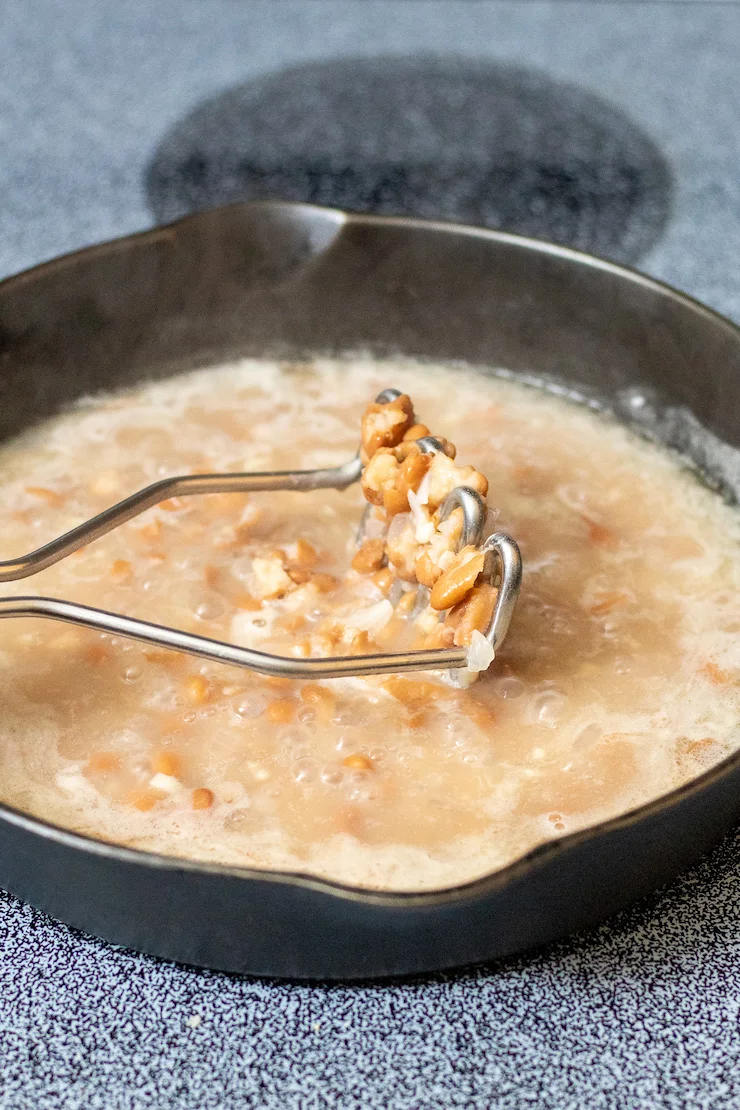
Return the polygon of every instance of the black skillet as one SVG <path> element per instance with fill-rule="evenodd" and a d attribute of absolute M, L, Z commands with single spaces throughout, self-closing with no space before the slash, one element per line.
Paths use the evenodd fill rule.
<path fill-rule="evenodd" d="M 740 330 L 676 291 L 628 270 L 565 249 L 505 234 L 419 221 L 353 216 L 312 207 L 269 202 L 226 207 L 58 259 L 0 283 L 0 435 L 9 437 L 86 393 L 118 387 L 241 355 L 300 355 L 360 350 L 486 365 L 569 385 L 582 394 L 621 408 L 625 390 L 636 387 L 656 405 L 686 406 L 706 427 L 731 444 L 740 446 Z M 418 895 L 372 893 L 303 876 L 192 863 L 94 841 L 0 806 L 0 884 L 64 922 L 119 944 L 190 964 L 267 976 L 344 979 L 422 972 L 502 957 L 589 926 L 669 879 L 693 862 L 740 818 L 740 752 L 689 784 L 631 813 L 537 848 L 501 872 L 454 889 Z"/>

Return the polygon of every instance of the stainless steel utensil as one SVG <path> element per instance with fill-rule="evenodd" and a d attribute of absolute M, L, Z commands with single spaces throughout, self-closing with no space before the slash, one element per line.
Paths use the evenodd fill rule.
<path fill-rule="evenodd" d="M 278 677 L 323 679 L 418 670 L 460 670 L 466 667 L 468 651 L 465 647 L 391 653 L 299 659 L 263 652 L 81 604 L 42 596 L 21 596 L 0 599 L 0 618 L 40 616 L 74 624 Z M 0 583 L 29 577 L 56 563 L 162 501 L 175 497 L 220 493 L 271 491 L 308 491 L 331 488 L 342 490 L 360 479 L 363 467 L 359 454 L 339 467 L 311 470 L 182 476 L 161 480 L 142 489 L 38 549 L 18 559 L 0 562 Z M 516 542 L 502 532 L 490 536 L 480 549 L 486 554 L 482 576 L 499 590 L 486 637 L 495 652 L 506 636 L 521 583 L 521 558 Z M 456 506 L 462 509 L 464 521 L 460 545 L 480 544 L 486 508 L 476 491 L 463 486 L 453 489 L 440 506 L 440 516 L 444 521 Z M 441 444 L 431 436 L 416 441 L 423 452 L 441 451 Z M 376 403 L 388 403 L 400 395 L 399 390 L 389 389 L 379 393 Z M 364 517 L 357 537 L 360 543 L 364 530 Z"/>

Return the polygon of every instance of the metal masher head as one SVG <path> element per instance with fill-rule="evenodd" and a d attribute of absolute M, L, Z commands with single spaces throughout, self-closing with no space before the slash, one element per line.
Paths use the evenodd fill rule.
<path fill-rule="evenodd" d="M 44 617 L 170 649 L 273 676 L 302 679 L 322 679 L 423 670 L 463 671 L 467 664 L 468 648 L 458 647 L 333 657 L 295 658 L 273 654 L 65 600 L 32 595 L 0 598 L 0 618 L 23 617 Z M 363 465 L 359 454 L 338 467 L 309 470 L 182 476 L 163 479 L 140 490 L 41 547 L 20 558 L 0 562 L 0 582 L 17 581 L 39 573 L 159 503 L 171 498 L 217 493 L 243 493 L 267 491 L 306 491 L 347 488 L 362 477 Z M 482 578 L 498 588 L 494 611 L 485 636 L 495 653 L 507 634 L 521 583 L 521 559 L 517 543 L 503 532 L 489 536 L 480 548 L 485 556 Z M 443 521 L 457 506 L 462 510 L 463 522 L 460 546 L 480 544 L 485 520 L 485 505 L 475 490 L 457 486 L 443 501 L 438 512 Z M 433 452 L 443 449 L 439 441 L 430 436 L 415 441 L 422 451 Z M 401 395 L 399 390 L 389 389 L 379 393 L 375 403 L 386 404 Z M 365 510 L 357 541 L 362 541 L 367 514 Z"/>

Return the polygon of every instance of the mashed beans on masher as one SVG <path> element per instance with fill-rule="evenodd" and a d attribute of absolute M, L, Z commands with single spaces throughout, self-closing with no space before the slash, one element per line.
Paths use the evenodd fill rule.
<path fill-rule="evenodd" d="M 675 787 L 737 748 L 740 677 L 740 529 L 736 512 L 697 480 L 682 460 L 584 406 L 472 370 L 351 358 L 302 364 L 248 360 L 147 385 L 125 394 L 93 398 L 1 448 L 2 558 L 23 554 L 155 479 L 181 473 L 308 468 L 341 464 L 354 454 L 366 401 L 391 384 L 410 395 L 424 424 L 458 446 L 459 458 L 488 480 L 488 529 L 509 532 L 523 548 L 524 582 L 509 636 L 490 668 L 468 689 L 454 689 L 441 675 L 415 674 L 307 682 L 275 679 L 49 621 L 26 618 L 1 622 L 0 799 L 14 807 L 91 836 L 172 855 L 250 867 L 300 871 L 373 888 L 419 890 L 456 885 L 502 866 L 537 844 L 628 810 Z M 416 626 L 410 570 L 399 602 L 371 527 L 360 555 L 354 541 L 365 501 L 359 484 L 343 492 L 226 494 L 167 501 L 36 577 L 22 591 L 61 597 L 283 654 L 362 652 L 398 642 L 461 640 L 471 631 Z M 391 526 L 400 568 L 409 531 L 424 524 L 416 495 Z M 432 590 L 441 568 L 418 563 Z M 434 558 L 455 546 L 442 534 Z M 0 596 L 18 594 L 17 584 L 4 584 Z"/>

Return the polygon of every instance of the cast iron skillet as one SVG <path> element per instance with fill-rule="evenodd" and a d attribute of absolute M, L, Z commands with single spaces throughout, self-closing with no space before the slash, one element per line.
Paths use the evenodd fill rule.
<path fill-rule="evenodd" d="M 699 304 L 639 274 L 565 249 L 504 234 L 412 220 L 357 216 L 307 206 L 268 202 L 227 207 L 58 259 L 0 284 L 0 435 L 12 435 L 85 393 L 172 374 L 190 366 L 247 354 L 300 355 L 362 349 L 503 367 L 519 373 L 566 380 L 584 393 L 608 400 L 633 385 L 670 404 L 687 406 L 703 424 L 734 446 L 740 444 L 740 331 Z M 694 861 L 740 818 L 740 752 L 690 784 L 628 814 L 543 846 L 498 873 L 454 889 L 417 895 L 370 893 L 296 874 L 267 873 L 177 860 L 88 839 L 0 806 L 0 883 L 29 903 L 70 924 L 119 944 L 190 964 L 267 976 L 344 979 L 422 972 L 501 957 L 591 925 L 665 881 Z"/>

